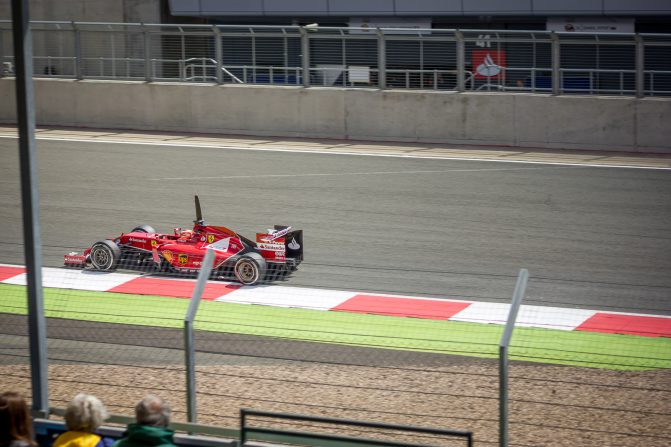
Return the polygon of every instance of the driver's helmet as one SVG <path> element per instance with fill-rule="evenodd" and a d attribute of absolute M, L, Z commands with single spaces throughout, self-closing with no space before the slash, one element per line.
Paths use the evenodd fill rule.
<path fill-rule="evenodd" d="M 192 230 L 186 229 L 180 231 L 178 240 L 181 241 L 187 241 L 191 239 L 193 237 L 194 233 Z"/>

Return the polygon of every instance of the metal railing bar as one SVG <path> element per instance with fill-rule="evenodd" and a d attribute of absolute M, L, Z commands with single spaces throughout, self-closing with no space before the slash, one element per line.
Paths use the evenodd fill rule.
<path fill-rule="evenodd" d="M 356 445 L 386 446 L 391 447 L 419 447 L 420 444 L 395 441 L 391 441 L 379 440 L 342 435 L 334 435 L 322 433 L 308 432 L 302 432 L 294 430 L 278 429 L 252 428 L 245 428 L 245 435 L 254 434 L 281 435 L 297 438 L 326 441 L 332 441 L 350 443 Z M 428 444 L 421 444 L 422 447 L 432 447 Z M 248 441 L 246 441 L 241 447 L 246 445 Z"/>
<path fill-rule="evenodd" d="M 303 415 L 292 413 L 278 412 L 274 412 L 242 408 L 240 411 L 241 415 L 251 416 L 270 417 L 292 420 L 298 420 L 316 422 L 331 423 L 341 425 L 371 428 L 380 428 L 394 430 L 400 430 L 418 433 L 449 435 L 460 436 L 466 436 L 472 433 L 467 431 L 443 429 L 427 427 L 420 427 L 411 425 L 393 424 L 379 422 L 361 421 L 351 419 L 335 418 L 319 416 Z"/>

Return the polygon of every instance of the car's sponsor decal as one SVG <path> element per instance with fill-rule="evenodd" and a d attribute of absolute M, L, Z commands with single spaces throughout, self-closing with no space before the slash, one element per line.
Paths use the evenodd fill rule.
<path fill-rule="evenodd" d="M 207 237 L 207 242 L 210 244 L 214 243 L 216 236 L 213 234 L 208 234 Z"/>
<path fill-rule="evenodd" d="M 297 250 L 301 248 L 300 244 L 297 242 L 295 238 L 293 240 L 287 244 L 287 247 L 293 250 Z"/>
<path fill-rule="evenodd" d="M 243 246 L 236 241 L 229 237 L 225 237 L 214 242 L 204 247 L 206 249 L 212 249 L 216 251 L 225 252 L 229 253 L 234 254 L 238 252 L 243 249 Z"/>
<path fill-rule="evenodd" d="M 267 235 L 262 235 L 262 239 L 258 242 L 271 242 L 284 236 L 289 233 L 292 229 L 292 227 L 288 227 L 286 228 L 281 230 L 275 231 L 269 231 Z"/>
<path fill-rule="evenodd" d="M 188 255 L 186 254 L 179 254 L 178 257 L 178 262 L 182 265 L 183 265 L 187 264 L 188 260 Z"/>
<path fill-rule="evenodd" d="M 85 262 L 86 257 L 83 255 L 75 253 L 72 253 L 64 255 L 64 262 L 67 264 L 84 264 Z"/>
<path fill-rule="evenodd" d="M 173 259 L 173 254 L 172 252 L 168 250 L 164 250 L 162 253 L 164 258 L 169 262 L 172 263 Z"/>
<path fill-rule="evenodd" d="M 156 247 L 158 244 L 159 243 L 155 240 L 151 240 L 151 245 L 152 247 Z"/>
<path fill-rule="evenodd" d="M 257 245 L 261 250 L 280 251 L 284 251 L 285 249 L 284 245 L 282 244 L 266 243 L 257 243 Z"/>

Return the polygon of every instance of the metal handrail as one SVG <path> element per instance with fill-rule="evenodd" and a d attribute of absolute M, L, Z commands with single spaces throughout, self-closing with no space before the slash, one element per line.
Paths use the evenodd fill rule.
<path fill-rule="evenodd" d="M 473 447 L 473 434 L 469 431 L 442 429 L 416 426 L 364 421 L 359 420 L 303 415 L 291 413 L 263 411 L 243 408 L 240 411 L 240 446 L 244 447 L 248 439 L 250 433 L 263 434 L 315 440 L 382 446 L 407 447 L 417 447 L 421 444 L 392 441 L 387 441 L 365 438 L 309 432 L 303 432 L 292 430 L 250 427 L 247 422 L 249 416 L 253 416 L 298 421 L 305 421 L 344 426 L 364 428 L 373 428 L 425 434 L 465 438 L 468 447 Z M 427 443 L 421 445 L 427 447 Z"/>
<path fill-rule="evenodd" d="M 194 71 L 192 70 L 199 67 L 204 70 L 208 68 L 212 68 L 216 70 L 217 66 L 217 60 L 210 58 L 190 58 L 183 61 L 178 61 L 184 64 L 184 72 L 183 79 L 188 80 L 194 78 L 186 75 L 188 70 Z M 244 84 L 245 82 L 240 79 L 232 73 L 229 70 L 222 66 L 221 68 L 222 72 L 229 76 L 237 83 Z M 212 77 L 204 76 L 205 79 L 212 80 L 217 80 L 216 76 Z M 197 64 L 195 63 L 189 64 L 189 62 L 193 62 L 195 61 L 200 61 L 202 64 Z M 207 66 L 206 62 L 211 63 Z"/>

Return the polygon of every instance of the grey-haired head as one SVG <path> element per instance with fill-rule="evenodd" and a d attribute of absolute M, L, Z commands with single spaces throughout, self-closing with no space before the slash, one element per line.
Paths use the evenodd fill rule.
<path fill-rule="evenodd" d="M 92 395 L 80 393 L 68 404 L 65 413 L 65 421 L 69 430 L 76 431 L 93 432 L 101 425 L 103 421 L 109 417 L 108 413 L 104 405 L 99 399 Z"/>
<path fill-rule="evenodd" d="M 144 397 L 135 407 L 136 418 L 137 424 L 161 427 L 166 427 L 170 424 L 171 410 L 169 404 L 160 397 L 151 394 Z"/>

